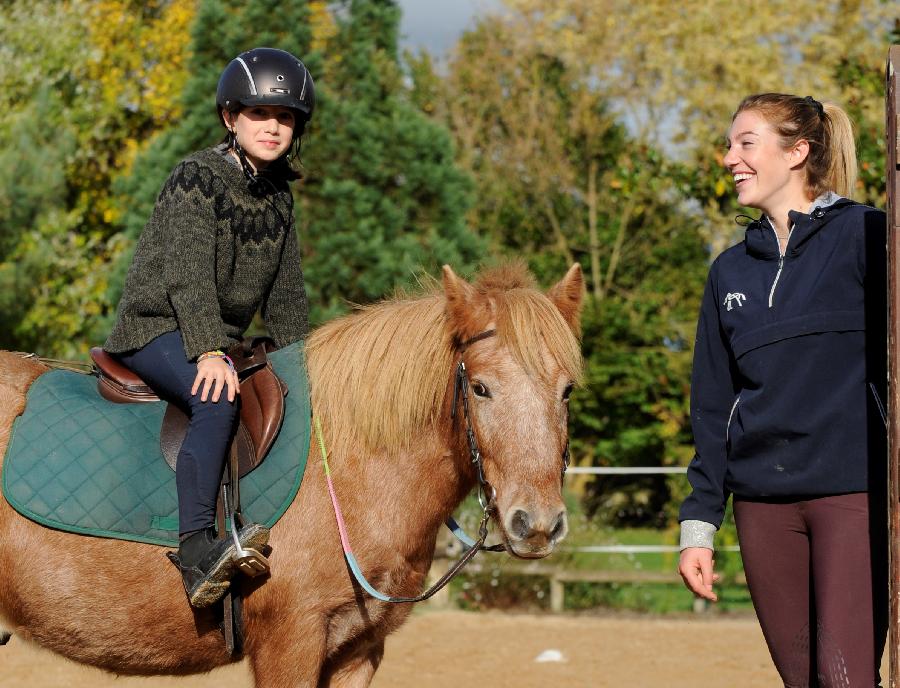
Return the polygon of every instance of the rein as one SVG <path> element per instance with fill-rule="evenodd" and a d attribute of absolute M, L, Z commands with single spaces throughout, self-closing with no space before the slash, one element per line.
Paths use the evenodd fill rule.
<path fill-rule="evenodd" d="M 478 531 L 478 540 L 473 540 L 463 532 L 452 516 L 447 519 L 446 525 L 468 550 L 431 588 L 414 597 L 400 597 L 387 595 L 376 590 L 364 576 L 352 550 L 344 521 L 334 488 L 319 419 L 315 417 L 315 430 L 322 457 L 326 479 L 336 518 L 345 559 L 355 579 L 368 594 L 381 601 L 393 603 L 412 603 L 428 599 L 442 589 L 480 551 L 505 551 L 506 547 L 501 544 L 485 546 L 489 517 L 494 510 L 496 492 L 484 477 L 483 457 L 479 449 L 469 413 L 468 396 L 468 380 L 462 354 L 471 344 L 493 336 L 496 330 L 487 330 L 459 344 L 460 359 L 457 365 L 451 418 L 455 419 L 458 399 L 461 395 L 467 442 L 472 462 L 476 465 L 479 487 L 479 502 L 482 507 L 482 515 Z M 566 458 L 569 453 L 566 446 Z"/>
<path fill-rule="evenodd" d="M 54 359 L 39 356 L 35 353 L 19 352 L 10 352 L 24 359 L 29 359 L 34 360 L 50 368 L 59 369 L 86 375 L 92 375 L 96 372 L 93 365 L 79 361 Z"/>

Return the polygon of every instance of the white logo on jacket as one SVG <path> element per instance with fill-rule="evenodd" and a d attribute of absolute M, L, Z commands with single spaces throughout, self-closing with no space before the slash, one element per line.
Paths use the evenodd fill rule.
<path fill-rule="evenodd" d="M 743 303 L 746 299 L 746 296 L 742 293 L 728 293 L 725 298 L 723 305 L 727 305 L 727 310 L 730 311 L 733 309 L 734 304 L 741 307 Z"/>

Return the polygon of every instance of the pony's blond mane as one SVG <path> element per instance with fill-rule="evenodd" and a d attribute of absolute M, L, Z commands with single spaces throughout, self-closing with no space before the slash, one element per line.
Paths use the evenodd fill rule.
<path fill-rule="evenodd" d="M 355 312 L 320 326 L 310 336 L 306 346 L 314 412 L 326 423 L 331 440 L 360 441 L 369 448 L 407 449 L 422 429 L 437 422 L 452 374 L 455 359 L 454 336 L 446 310 L 446 299 L 438 284 L 432 284 L 424 294 L 397 298 L 358 308 Z M 499 341 L 532 377 L 544 378 L 547 354 L 552 356 L 573 381 L 581 378 L 581 357 L 578 339 L 549 299 L 534 288 L 534 280 L 523 266 L 509 265 L 483 273 L 474 284 L 479 293 L 490 300 Z"/>

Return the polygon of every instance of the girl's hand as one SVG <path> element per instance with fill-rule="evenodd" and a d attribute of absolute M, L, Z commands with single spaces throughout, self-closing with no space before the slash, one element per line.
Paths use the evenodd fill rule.
<path fill-rule="evenodd" d="M 227 384 L 228 389 L 227 400 L 232 403 L 239 392 L 239 382 L 237 374 L 231 366 L 221 357 L 210 357 L 197 362 L 197 375 L 191 389 L 191 394 L 195 395 L 202 385 L 201 401 L 206 402 L 211 390 L 212 393 L 211 400 L 214 404 L 219 401 L 222 390 Z"/>
<path fill-rule="evenodd" d="M 714 602 L 718 599 L 712 588 L 714 583 L 719 580 L 719 575 L 714 573 L 713 550 L 703 547 L 688 547 L 681 551 L 678 572 L 682 577 L 687 588 L 699 596 Z"/>

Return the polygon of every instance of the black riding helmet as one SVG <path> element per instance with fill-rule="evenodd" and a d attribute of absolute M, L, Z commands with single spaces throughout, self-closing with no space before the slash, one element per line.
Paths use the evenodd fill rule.
<path fill-rule="evenodd" d="M 314 110 L 315 98 L 313 79 L 304 64 L 292 54 L 279 49 L 261 47 L 245 51 L 229 63 L 219 79 L 216 98 L 220 121 L 223 110 L 233 112 L 247 106 L 267 105 L 288 107 L 295 111 L 294 139 L 298 138 L 302 133 Z"/>

